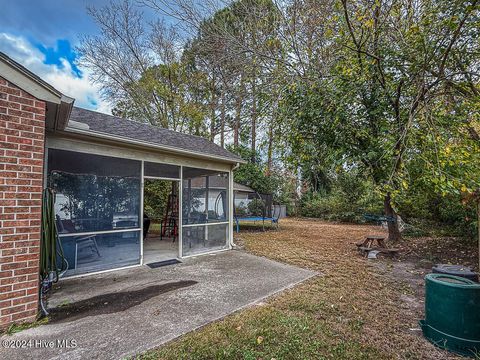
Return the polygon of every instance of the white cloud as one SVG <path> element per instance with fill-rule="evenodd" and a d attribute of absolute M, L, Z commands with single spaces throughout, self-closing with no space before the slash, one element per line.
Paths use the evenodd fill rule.
<path fill-rule="evenodd" d="M 100 95 L 99 87 L 89 82 L 87 70 L 80 68 L 83 74 L 82 78 L 77 77 L 73 71 L 69 62 L 65 59 L 61 59 L 62 64 L 61 68 L 56 65 L 43 63 L 45 56 L 28 41 L 25 38 L 6 33 L 0 33 L 0 50 L 16 61 L 24 66 L 65 95 L 75 98 L 75 105 L 81 107 L 91 109 L 105 113 L 111 113 L 111 104 L 103 100 Z"/>

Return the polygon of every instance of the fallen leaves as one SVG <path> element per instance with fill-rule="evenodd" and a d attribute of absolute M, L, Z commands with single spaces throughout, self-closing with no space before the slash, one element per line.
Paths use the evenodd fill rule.
<path fill-rule="evenodd" d="M 314 316 L 325 323 L 341 339 L 359 341 L 365 344 L 382 350 L 387 357 L 398 358 L 409 357 L 427 359 L 448 359 L 457 357 L 445 352 L 439 352 L 422 337 L 409 331 L 409 324 L 415 324 L 422 317 L 422 313 L 413 311 L 411 307 L 405 306 L 401 297 L 404 293 L 410 295 L 414 292 L 402 279 L 392 281 L 396 267 L 386 259 L 386 269 L 391 273 L 388 277 L 382 274 L 376 266 L 357 254 L 351 239 L 360 239 L 367 234 L 381 234 L 382 230 L 375 226 L 331 223 L 322 221 L 297 219 L 282 219 L 280 231 L 256 232 L 242 232 L 242 241 L 247 251 L 279 261 L 285 262 L 321 272 L 324 276 L 307 285 L 301 285 L 275 300 L 270 301 L 272 306 L 283 310 L 291 308 L 291 303 L 321 302 L 328 305 Z M 352 327 L 347 324 L 359 322 L 364 325 Z M 419 276 L 418 272 L 412 271 L 412 276 Z M 421 304 L 422 299 L 416 298 L 417 303 Z"/>
<path fill-rule="evenodd" d="M 211 324 L 170 343 L 145 357 L 147 359 L 213 359 L 217 358 L 240 359 L 308 359 L 312 358 L 335 359 L 460 359 L 447 352 L 438 350 L 421 336 L 417 328 L 418 321 L 422 316 L 423 303 L 419 291 L 423 285 L 423 271 L 412 271 L 402 262 L 381 259 L 371 262 L 359 255 L 351 239 L 360 239 L 367 234 L 379 232 L 378 227 L 331 223 L 313 220 L 293 219 L 281 219 L 279 231 L 256 232 L 241 232 L 241 238 L 234 239 L 249 252 L 275 260 L 314 270 L 322 274 L 295 287 L 270 298 L 263 302 Z M 435 242 L 420 240 L 427 252 Z M 415 253 L 422 253 L 417 245 Z M 409 240 L 409 245 L 417 244 Z"/>

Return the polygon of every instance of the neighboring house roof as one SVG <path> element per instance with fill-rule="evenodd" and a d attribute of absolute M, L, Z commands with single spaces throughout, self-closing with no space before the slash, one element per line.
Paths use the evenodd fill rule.
<path fill-rule="evenodd" d="M 102 134 L 117 137 L 119 141 L 126 140 L 141 142 L 147 145 L 157 146 L 167 150 L 171 150 L 176 151 L 181 150 L 193 155 L 205 155 L 208 157 L 231 162 L 245 162 L 240 157 L 206 139 L 199 136 L 190 135 L 122 118 L 76 107 L 74 107 L 71 113 L 69 126 L 64 130 L 68 132 L 80 132 L 84 134 L 98 135 Z"/>
<path fill-rule="evenodd" d="M 21 89 L 40 100 L 45 101 L 46 105 L 46 127 L 52 130 L 65 127 L 75 99 L 64 95 L 49 84 L 20 64 L 12 59 L 4 53 L 0 51 L 0 76 Z"/>
<path fill-rule="evenodd" d="M 234 183 L 234 190 L 237 191 L 244 192 L 255 193 L 255 190 L 245 185 L 235 182 Z"/>

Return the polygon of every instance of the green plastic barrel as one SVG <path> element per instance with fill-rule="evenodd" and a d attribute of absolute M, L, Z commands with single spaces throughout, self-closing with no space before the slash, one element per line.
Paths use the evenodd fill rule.
<path fill-rule="evenodd" d="M 480 352 L 480 284 L 464 278 L 456 276 L 443 274 L 428 274 L 425 279 L 426 283 L 425 292 L 425 320 L 421 320 L 420 323 L 424 336 L 430 341 L 437 346 L 463 355 L 472 356 Z"/>

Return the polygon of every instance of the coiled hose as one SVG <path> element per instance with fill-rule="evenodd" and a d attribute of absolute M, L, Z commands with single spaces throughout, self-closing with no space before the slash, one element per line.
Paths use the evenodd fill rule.
<path fill-rule="evenodd" d="M 55 194 L 52 189 L 46 188 L 43 193 L 41 226 L 42 226 L 40 245 L 40 263 L 39 267 L 40 275 L 40 305 L 45 316 L 49 315 L 44 303 L 46 293 L 51 287 L 52 283 L 56 283 L 59 279 L 68 268 L 68 263 L 65 259 L 63 249 L 59 240 L 57 231 L 54 207 L 55 199 Z"/>

